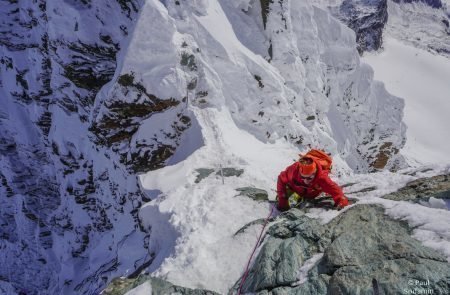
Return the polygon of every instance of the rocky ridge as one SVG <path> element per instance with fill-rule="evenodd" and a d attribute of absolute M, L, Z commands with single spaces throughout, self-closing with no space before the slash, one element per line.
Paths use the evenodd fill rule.
<path fill-rule="evenodd" d="M 421 282 L 430 282 L 430 289 L 437 294 L 444 294 L 450 290 L 450 282 L 447 276 L 450 266 L 445 257 L 433 250 L 425 247 L 418 241 L 410 237 L 410 230 L 405 223 L 387 218 L 382 207 L 370 205 L 356 205 L 325 226 L 321 225 L 315 220 L 308 217 L 300 210 L 292 209 L 287 213 L 280 216 L 277 223 L 269 228 L 266 239 L 243 287 L 243 291 L 259 294 L 342 294 L 372 293 L 375 285 L 381 294 L 400 293 L 411 288 L 409 280 L 417 280 Z"/>

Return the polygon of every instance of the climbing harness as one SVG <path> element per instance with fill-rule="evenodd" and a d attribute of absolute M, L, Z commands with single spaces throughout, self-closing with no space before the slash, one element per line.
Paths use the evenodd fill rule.
<path fill-rule="evenodd" d="M 242 277 L 240 285 L 238 292 L 238 295 L 240 295 L 244 284 L 248 274 L 249 270 L 249 266 L 253 257 L 254 254 L 259 244 L 263 234 L 264 230 L 267 225 L 269 220 L 272 215 L 274 208 L 275 204 L 272 204 L 271 209 L 269 214 L 265 220 L 263 227 L 260 233 L 257 241 L 250 257 L 247 263 L 246 269 L 243 276 Z"/>

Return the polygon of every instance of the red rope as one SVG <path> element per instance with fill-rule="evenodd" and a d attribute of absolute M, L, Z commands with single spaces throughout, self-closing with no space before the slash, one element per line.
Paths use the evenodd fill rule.
<path fill-rule="evenodd" d="M 242 290 L 242 288 L 247 277 L 249 270 L 249 266 L 253 257 L 254 254 L 260 242 L 262 235 L 267 224 L 273 212 L 274 206 L 274 204 L 272 204 L 271 210 L 269 215 L 267 217 L 264 224 L 254 248 L 250 257 L 247 263 L 246 269 L 242 278 L 238 292 L 238 295 L 240 295 Z"/>

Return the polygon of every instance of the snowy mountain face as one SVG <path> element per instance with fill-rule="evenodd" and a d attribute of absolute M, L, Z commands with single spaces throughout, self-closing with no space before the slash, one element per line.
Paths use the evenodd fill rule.
<path fill-rule="evenodd" d="M 383 40 L 383 31 L 388 19 L 388 0 L 360 0 L 356 1 L 338 0 L 332 1 L 316 0 L 312 0 L 311 3 L 329 11 L 334 16 L 349 27 L 355 32 L 358 52 L 361 54 L 366 51 L 373 51 L 381 48 Z"/>
<path fill-rule="evenodd" d="M 219 2 L 219 6 L 213 2 L 190 4 L 165 3 L 162 8 L 151 7 L 153 2 L 148 1 L 149 12 L 142 13 L 140 19 L 145 24 L 143 29 L 135 31 L 146 37 L 133 39 L 126 57 L 121 75 L 135 74 L 135 78 L 156 93 L 170 93 L 172 97 L 185 97 L 187 92 L 189 104 L 199 108 L 226 107 L 239 128 L 247 130 L 259 139 L 269 142 L 282 138 L 294 143 L 300 148 L 319 145 L 335 154 L 339 153 L 352 168 L 363 171 L 395 166 L 396 160 L 394 156 L 403 143 L 404 128 L 401 122 L 402 102 L 386 93 L 381 85 L 372 82 L 372 70 L 365 65 L 361 65 L 354 47 L 355 42 L 353 33 L 324 11 L 306 4 L 283 2 L 278 3 L 251 1 Z M 164 38 L 157 39 L 163 26 L 151 29 L 146 18 L 159 18 L 167 28 Z M 143 47 L 156 46 L 167 49 L 165 53 L 141 58 Z M 144 73 L 141 69 L 146 70 L 158 64 L 153 70 Z M 217 22 L 224 28 L 219 30 L 213 20 Z M 153 35 L 151 45 L 146 39 Z M 174 89 L 173 82 L 178 82 Z"/>
<path fill-rule="evenodd" d="M 382 48 L 383 35 L 391 36 L 397 39 L 408 43 L 418 48 L 422 48 L 447 57 L 449 56 L 450 33 L 450 2 L 437 0 L 369 0 L 348 1 L 338 0 L 334 1 L 312 0 L 313 3 L 328 10 L 336 17 L 355 31 L 358 45 L 358 50 L 361 54 L 365 51 L 373 51 Z"/>
<path fill-rule="evenodd" d="M 285 143 L 294 147 L 286 157 L 293 158 L 298 150 L 319 147 L 333 154 L 339 172 L 353 170 L 362 172 L 402 168 L 403 162 L 398 152 L 404 144 L 405 127 L 402 121 L 403 101 L 386 92 L 382 84 L 374 81 L 372 68 L 360 62 L 354 33 L 326 11 L 303 1 L 212 0 L 208 1 L 50 1 L 20 2 L 11 0 L 0 3 L 1 24 L 0 39 L 0 173 L 1 219 L 0 294 L 97 294 L 113 276 L 126 274 L 132 277 L 148 266 L 155 271 L 169 254 L 152 235 L 164 231 L 172 233 L 173 229 L 165 219 L 170 218 L 156 210 L 152 211 L 153 218 L 164 224 L 139 222 L 138 211 L 143 202 L 151 200 L 142 193 L 136 174 L 180 163 L 203 146 L 211 147 L 218 160 L 229 153 L 218 136 L 214 147 L 206 134 L 226 134 L 221 119 L 265 144 Z M 361 9 L 348 2 L 346 14 Z M 235 156 L 237 162 L 244 163 L 247 158 Z M 367 9 L 380 9 L 368 3 Z M 377 44 L 373 39 L 363 44 Z M 151 197 L 152 187 L 146 187 Z"/>
<path fill-rule="evenodd" d="M 318 6 L 327 7 L 332 14 L 353 30 L 355 31 L 358 51 L 361 55 L 365 51 L 373 51 L 379 49 L 382 45 L 383 30 L 388 19 L 387 0 L 379 0 L 377 1 L 369 0 L 346 1 L 338 1 L 334 3 L 331 3 L 327 1 L 315 1 Z"/>
<path fill-rule="evenodd" d="M 429 51 L 449 58 L 450 54 L 450 2 L 438 1 L 388 1 L 388 9 L 389 19 L 386 28 L 386 35 L 391 36 L 415 47 L 424 49 Z"/>
<path fill-rule="evenodd" d="M 140 229 L 136 211 L 144 198 L 130 164 L 122 160 L 119 154 L 105 144 L 96 144 L 103 138 L 88 130 L 96 127 L 91 122 L 95 107 L 95 98 L 100 89 L 113 78 L 118 63 L 117 54 L 126 46 L 142 3 L 138 1 L 1 1 L 0 6 L 1 22 L 0 45 L 0 172 L 1 219 L 0 294 L 94 294 L 112 273 L 132 272 L 150 259 L 146 255 L 146 233 Z M 129 120 L 140 120 L 138 114 L 135 119 L 129 116 Z M 135 251 L 122 251 L 136 247 Z"/>

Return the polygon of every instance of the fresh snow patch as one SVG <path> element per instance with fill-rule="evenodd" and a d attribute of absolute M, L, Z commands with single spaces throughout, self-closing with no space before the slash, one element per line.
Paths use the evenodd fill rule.
<path fill-rule="evenodd" d="M 305 215 L 311 218 L 319 219 L 321 224 L 326 224 L 328 223 L 341 213 L 345 211 L 344 210 L 340 211 L 334 210 L 327 210 L 323 208 L 312 208 L 307 211 L 309 212 Z M 346 211 L 350 206 L 344 209 Z"/>
<path fill-rule="evenodd" d="M 146 281 L 146 282 L 127 292 L 125 295 L 146 295 L 153 294 L 152 291 L 152 287 L 150 283 L 151 282 Z"/>
<path fill-rule="evenodd" d="M 427 201 L 429 202 L 420 202 L 420 204 L 428 207 L 440 209 L 447 209 L 447 204 L 445 200 L 446 199 L 438 199 L 433 197 L 429 197 L 431 198 Z"/>
<path fill-rule="evenodd" d="M 308 273 L 317 263 L 323 257 L 324 253 L 319 253 L 314 255 L 310 258 L 311 259 L 306 260 L 299 270 L 298 277 L 297 276 L 298 281 L 292 284 L 292 286 L 297 286 L 302 284 L 306 282 Z"/>

